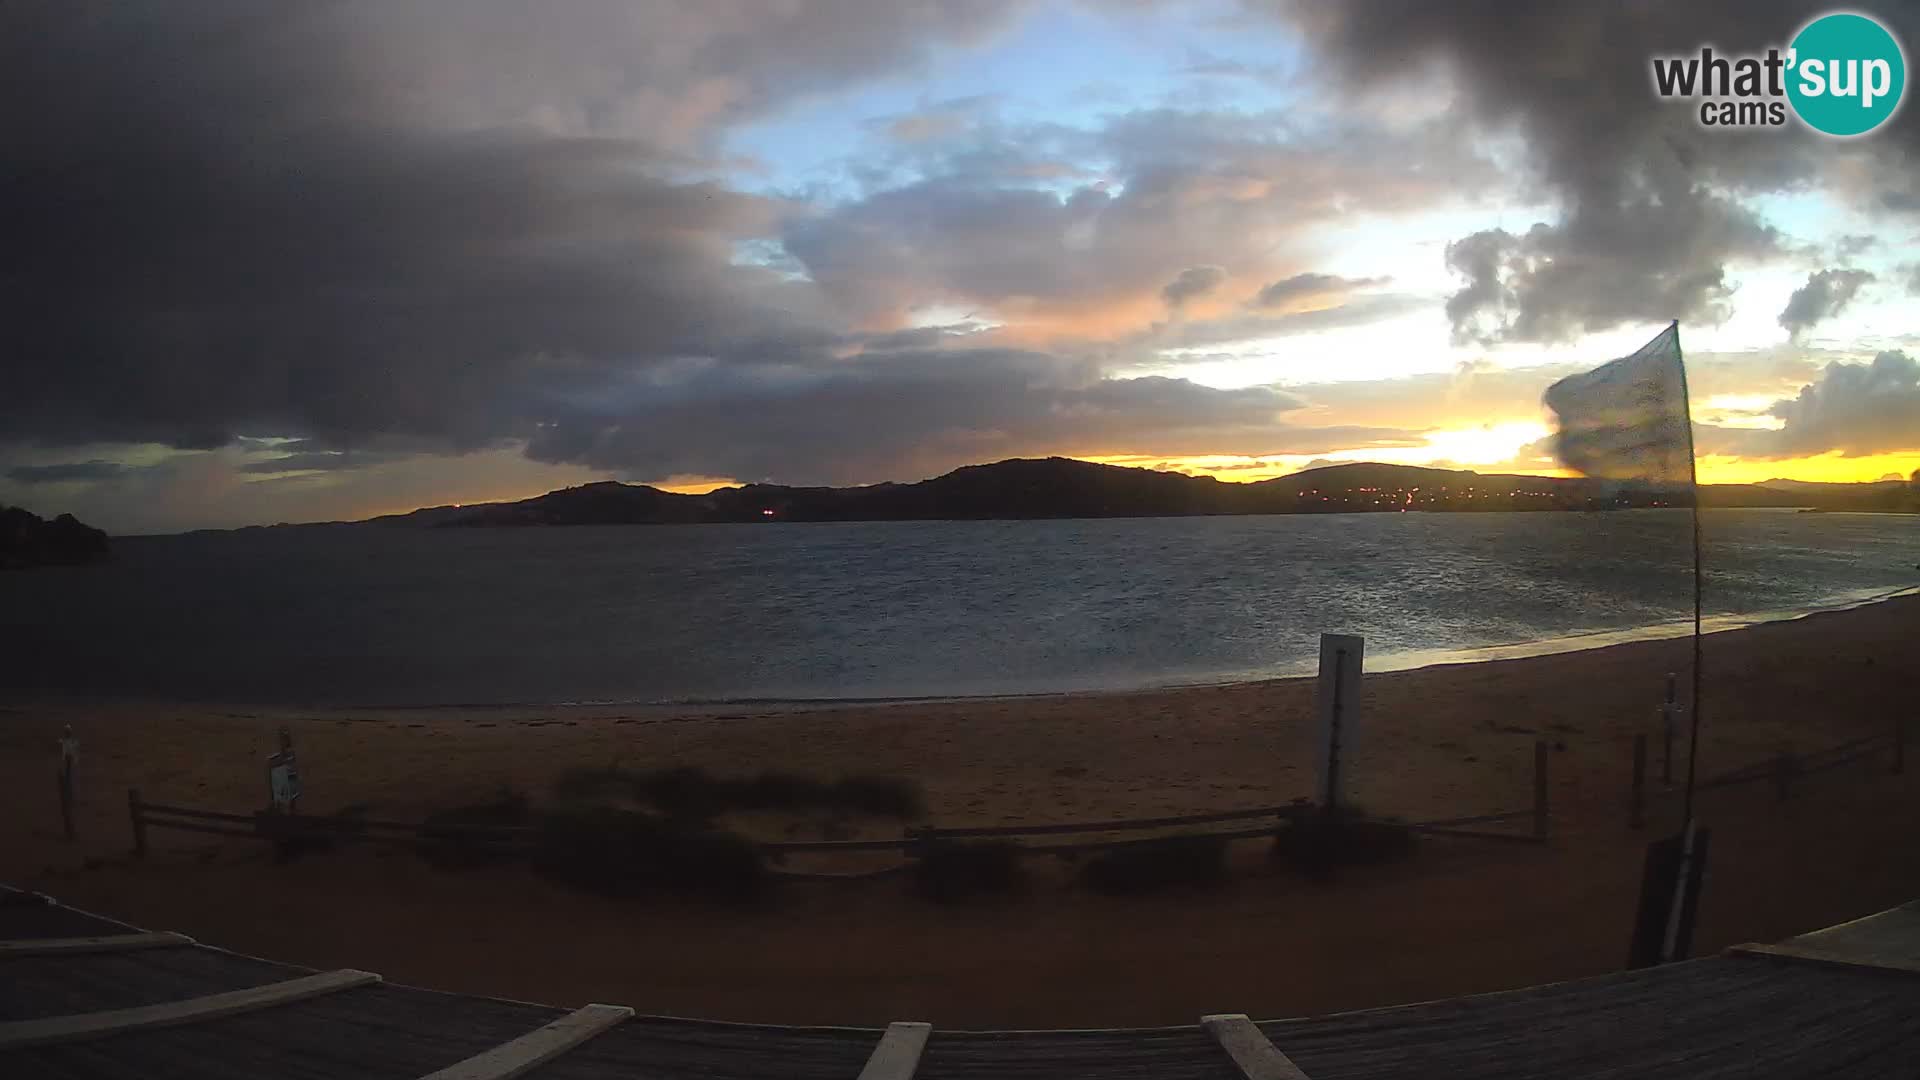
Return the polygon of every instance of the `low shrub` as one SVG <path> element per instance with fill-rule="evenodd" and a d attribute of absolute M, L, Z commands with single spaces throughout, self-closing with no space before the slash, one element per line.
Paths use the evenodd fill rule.
<path fill-rule="evenodd" d="M 917 782 L 905 778 L 866 774 L 843 776 L 831 786 L 829 797 L 833 808 L 844 812 L 905 820 L 921 819 L 925 813 L 924 791 Z"/>
<path fill-rule="evenodd" d="M 1276 835 L 1273 848 L 1274 857 L 1308 873 L 1325 874 L 1340 866 L 1379 864 L 1409 858 L 1415 851 L 1415 834 L 1403 822 L 1368 818 L 1358 806 L 1328 810 L 1312 807 L 1291 816 Z"/>
<path fill-rule="evenodd" d="M 829 803 L 831 788 L 822 781 L 792 773 L 773 771 L 764 771 L 749 780 L 733 782 L 727 794 L 742 809 L 771 810 L 821 806 Z"/>
<path fill-rule="evenodd" d="M 528 825 L 532 817 L 526 795 L 503 786 L 492 799 L 482 802 L 450 808 L 429 814 L 422 822 L 417 849 L 423 858 L 438 866 L 453 868 L 481 865 L 510 857 L 514 852 L 516 834 L 496 834 L 478 831 L 480 827 L 516 827 Z"/>
<path fill-rule="evenodd" d="M 702 768 L 681 766 L 640 773 L 635 786 L 637 795 L 669 817 L 699 821 L 707 821 L 727 809 L 730 801 L 726 785 Z"/>
<path fill-rule="evenodd" d="M 764 894 L 771 877 L 759 848 L 745 837 L 684 817 L 674 818 L 603 806 L 565 808 L 541 817 L 534 836 L 532 860 L 537 871 L 569 885 L 615 896 L 630 896 L 652 891 L 698 894 L 718 899 L 747 900 Z"/>
<path fill-rule="evenodd" d="M 1226 840 L 1198 834 L 1171 836 L 1107 849 L 1090 858 L 1079 870 L 1079 880 L 1095 891 L 1111 895 L 1135 895 L 1176 887 L 1213 887 L 1226 881 Z"/>
<path fill-rule="evenodd" d="M 863 774 L 846 776 L 832 783 L 793 773 L 769 770 L 746 779 L 720 778 L 699 767 L 673 767 L 641 772 L 609 766 L 572 768 L 562 773 L 552 785 L 553 798 L 562 803 L 599 803 L 629 800 L 648 804 L 671 817 L 708 820 L 729 810 L 821 810 L 841 814 L 912 819 L 924 814 L 924 797 L 918 783 L 902 778 Z"/>
<path fill-rule="evenodd" d="M 553 781 L 550 790 L 553 799 L 561 803 L 600 802 L 628 798 L 638 798 L 640 776 L 636 772 L 615 766 L 593 767 L 569 767 Z"/>
<path fill-rule="evenodd" d="M 988 896 L 1013 894 L 1024 890 L 1026 878 L 1019 845 L 1011 841 L 991 841 L 969 842 L 943 841 L 929 844 L 921 849 L 911 871 L 912 887 L 920 896 L 938 903 L 954 903 Z"/>

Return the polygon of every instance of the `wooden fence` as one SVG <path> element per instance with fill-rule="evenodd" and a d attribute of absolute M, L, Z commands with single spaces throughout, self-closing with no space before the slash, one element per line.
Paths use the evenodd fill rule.
<path fill-rule="evenodd" d="M 1695 782 L 1695 791 L 1700 792 L 1770 781 L 1779 800 L 1791 799 L 1795 785 L 1807 778 L 1886 752 L 1891 774 L 1904 773 L 1905 751 L 1909 722 L 1904 718 L 1896 718 L 1884 731 L 1805 753 L 1787 751 Z M 1647 735 L 1635 735 L 1629 818 L 1630 827 L 1643 827 L 1646 818 L 1647 790 Z"/>
<path fill-rule="evenodd" d="M 1155 835 L 1019 845 L 1023 856 L 1067 855 L 1165 840 L 1168 830 L 1242 822 L 1260 822 L 1244 828 L 1187 833 L 1226 841 L 1275 836 L 1295 817 L 1313 810 L 1304 799 L 1289 804 L 1171 816 L 1104 821 L 945 828 L 926 826 L 908 827 L 900 838 L 863 840 L 761 841 L 755 846 L 774 863 L 792 854 L 888 852 L 914 857 L 933 844 L 989 839 L 1015 839 L 1081 834 L 1150 833 Z M 146 855 L 148 829 L 168 829 L 220 836 L 281 841 L 304 837 L 334 841 L 419 844 L 454 840 L 515 850 L 530 847 L 535 826 L 395 822 L 350 815 L 302 815 L 260 811 L 238 814 L 146 802 L 135 788 L 127 793 L 135 854 Z M 1533 843 L 1546 842 L 1549 833 L 1548 748 L 1544 742 L 1534 744 L 1534 800 L 1531 809 L 1408 823 L 1404 826 L 1421 834 Z M 1479 827 L 1521 821 L 1531 823 L 1527 833 L 1495 831 Z"/>

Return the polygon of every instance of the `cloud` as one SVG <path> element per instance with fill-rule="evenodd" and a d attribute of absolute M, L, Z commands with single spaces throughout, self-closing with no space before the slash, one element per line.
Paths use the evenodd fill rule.
<path fill-rule="evenodd" d="M 760 0 L 713 0 L 677 8 L 615 0 L 577 0 L 538 9 L 508 0 L 348 0 L 268 22 L 265 36 L 280 39 L 304 76 L 334 82 L 340 70 L 351 70 L 375 91 L 363 103 L 439 131 L 529 127 L 551 134 L 639 140 L 653 148 L 701 154 L 724 127 L 761 118 L 797 100 L 881 76 L 919 71 L 942 47 L 978 45 L 1014 24 L 1025 5 L 1018 0 L 965 0 L 955 3 L 899 3 L 888 0 L 823 0 L 802 4 L 768 4 Z M 171 19 L 198 16 L 205 4 L 183 13 L 178 5 L 153 5 L 140 18 Z M 258 48 L 260 34 L 222 44 Z M 319 54 L 307 62 L 300 53 L 317 48 Z"/>
<path fill-rule="evenodd" d="M 1213 265 L 1184 268 L 1160 292 L 1169 307 L 1177 310 L 1183 307 L 1188 300 L 1212 292 L 1228 275 L 1223 268 Z"/>
<path fill-rule="evenodd" d="M 1777 402 L 1769 412 L 1785 423 L 1779 431 L 1753 433 L 1750 456 L 1784 457 L 1838 450 L 1849 456 L 1920 449 L 1920 363 L 1903 351 L 1882 351 L 1868 364 L 1833 363 L 1793 398 Z"/>
<path fill-rule="evenodd" d="M 762 114 L 793 97 L 920 64 L 938 44 L 979 41 L 1009 19 L 1008 4 L 904 5 L 869 1 L 771 8 L 746 0 L 672 11 L 590 0 L 567 6 L 564 19 L 508 2 L 338 3 L 269 16 L 242 5 L 46 4 L 9 8 L 0 56 L 14 83 L 0 106 L 10 166 L 0 184 L 13 226 L 0 253 L 0 314 L 10 328 L 7 392 L 0 395 L 0 443 L 137 442 L 210 449 L 245 433 L 311 438 L 315 451 L 365 447 L 393 436 L 441 453 L 524 440 L 553 412 L 688 355 L 722 359 L 774 349 L 821 357 L 847 331 L 812 284 L 735 258 L 742 244 L 775 234 L 792 205 L 691 176 L 724 124 Z"/>
<path fill-rule="evenodd" d="M 1874 250 L 1881 246 L 1881 238 L 1870 234 L 1845 234 L 1838 238 L 1833 245 L 1836 257 L 1843 261 Z"/>
<path fill-rule="evenodd" d="M 1029 343 L 1057 339 L 1102 340 L 1137 331 L 1165 314 L 1168 282 L 1184 270 L 1216 266 L 1228 276 L 1210 295 L 1238 303 L 1231 285 L 1296 270 L 1313 229 L 1350 220 L 1357 212 L 1395 213 L 1432 207 L 1457 198 L 1453 185 L 1492 179 L 1491 167 L 1445 125 L 1398 131 L 1362 122 L 1307 126 L 1283 112 L 1140 109 L 1111 115 L 1089 129 L 1048 123 L 972 132 L 960 145 L 924 146 L 908 180 L 881 183 L 860 199 L 787 218 L 782 244 L 849 317 L 864 324 L 889 321 L 928 299 L 977 307 Z M 1027 167 L 1062 160 L 1103 163 L 1098 175 L 1066 184 L 1025 175 Z M 1392 166 L 1409 159 L 1424 163 L 1418 170 Z"/>
<path fill-rule="evenodd" d="M 1466 282 L 1445 304 L 1457 342 L 1567 342 L 1589 333 L 1637 321 L 1654 322 L 1669 318 L 1712 323 L 1723 322 L 1731 313 L 1732 288 L 1726 280 L 1724 263 L 1733 258 L 1766 256 L 1778 251 L 1779 234 L 1752 213 L 1729 201 L 1676 184 L 1663 192 L 1648 190 L 1608 207 L 1607 214 L 1576 214 L 1561 226 L 1537 224 L 1521 235 L 1498 229 L 1478 231 L 1447 246 L 1447 266 Z"/>
<path fill-rule="evenodd" d="M 1448 254 L 1463 282 L 1449 309 L 1464 338 L 1553 340 L 1626 320 L 1715 317 L 1731 302 L 1726 263 L 1771 257 L 1787 242 L 1740 202 L 1757 191 L 1818 184 L 1880 214 L 1907 204 L 1914 110 L 1876 138 L 1837 145 L 1788 131 L 1709 140 L 1647 94 L 1643 69 L 1602 58 L 1684 47 L 1742 21 L 1684 6 L 1542 14 L 1489 5 L 1443 14 L 1383 0 L 1284 8 L 1306 44 L 1269 69 L 1197 56 L 1211 91 L 1113 100 L 1034 121 L 1018 85 L 881 116 L 844 174 L 815 191 L 760 172 L 741 190 L 750 122 L 785 122 L 810 102 L 875 80 L 911 78 L 1014 25 L 1026 3 L 724 0 L 682 7 L 578 0 L 553 13 L 505 0 L 346 0 L 267 15 L 244 4 L 25 0 L 0 15 L 10 230 L 0 250 L 0 315 L 9 331 L 0 414 L 0 481 L 55 494 L 117 488 L 221 506 L 365 508 L 371 491 L 493 490 L 462 471 L 486 468 L 528 484 L 612 473 L 641 480 L 682 473 L 844 481 L 913 477 L 1005 453 L 1308 453 L 1416 443 L 1429 418 L 1334 388 L 1214 390 L 1183 379 L 1112 379 L 1144 355 L 1379 321 L 1434 301 L 1325 272 L 1329 232 L 1411 213 L 1467 209 L 1487 191 L 1549 207 L 1540 225 L 1463 232 Z M 1443 90 L 1413 118 L 1362 99 L 1406 75 Z M 1460 402 L 1496 397 L 1496 376 L 1441 377 Z M 827 109 L 826 126 L 851 121 L 875 98 L 849 94 Z M 1279 84 L 1285 109 L 1218 106 Z M 124 469 L 96 448 L 124 448 Z"/>
<path fill-rule="evenodd" d="M 1155 324 L 1143 332 L 1123 340 L 1122 345 L 1160 350 L 1197 348 L 1331 330 L 1382 321 L 1430 306 L 1430 298 L 1405 294 L 1387 293 L 1357 297 L 1342 303 L 1282 313 L 1272 313 L 1256 308 L 1230 311 L 1217 317 Z M 1179 358 L 1159 357 L 1162 362 L 1179 362 Z"/>
<path fill-rule="evenodd" d="M 1285 417 L 1304 405 L 1296 395 L 1265 386 L 1223 391 L 1177 378 L 1102 379 L 1091 366 L 1044 353 L 1007 349 L 956 350 L 857 355 L 831 367 L 711 365 L 692 372 L 666 392 L 621 408 L 585 409 L 542 430 L 527 451 L 531 457 L 644 476 L 659 476 L 703 470 L 751 481 L 773 477 L 800 483 L 869 482 L 876 478 L 915 479 L 977 461 L 1036 454 L 1189 456 L 1201 453 L 1266 454 L 1322 452 L 1359 445 L 1417 445 L 1418 438 L 1404 429 L 1292 425 Z"/>
<path fill-rule="evenodd" d="M 1331 274 L 1315 272 L 1302 272 L 1286 278 L 1273 281 L 1262 288 L 1249 303 L 1252 307 L 1283 307 L 1300 300 L 1349 293 L 1360 289 L 1387 283 L 1389 279 L 1385 277 L 1347 278 Z"/>
<path fill-rule="evenodd" d="M 1873 139 L 1846 146 L 1790 125 L 1757 133 L 1703 130 L 1688 105 L 1660 100 L 1650 89 L 1646 57 L 1695 51 L 1704 41 L 1729 54 L 1777 44 L 1819 9 L 1796 1 L 1514 7 L 1508 4 L 1424 5 L 1395 0 L 1281 0 L 1256 6 L 1299 28 L 1337 93 L 1363 96 L 1440 75 L 1457 96 L 1456 110 L 1489 136 L 1519 135 L 1527 194 L 1554 207 L 1551 218 L 1524 229 L 1486 229 L 1456 240 L 1447 260 L 1464 282 L 1447 307 L 1459 340 L 1556 342 L 1632 322 L 1721 321 L 1731 304 L 1728 264 L 1764 260 L 1784 252 L 1784 237 L 1739 200 L 1745 194 L 1807 186 L 1822 179 L 1865 202 L 1881 196 L 1853 177 L 1907 176 L 1920 128 L 1911 109 Z M 1901 36 L 1913 41 L 1917 13 L 1901 8 L 1883 14 Z"/>
<path fill-rule="evenodd" d="M 1793 292 L 1778 318 L 1779 325 L 1788 331 L 1789 335 L 1797 338 L 1820 322 L 1840 314 L 1855 297 L 1861 288 L 1876 278 L 1871 272 L 1855 269 L 1824 269 L 1809 274 L 1806 284 Z"/>
<path fill-rule="evenodd" d="M 95 482 L 117 479 L 133 471 L 131 467 L 122 463 L 108 460 L 88 460 L 90 461 L 15 466 L 6 470 L 6 477 L 17 484 L 32 485 L 77 482 Z"/>
<path fill-rule="evenodd" d="M 1500 367 L 1484 360 L 1459 363 L 1453 370 L 1384 379 L 1288 383 L 1285 388 L 1308 403 L 1311 415 L 1333 415 L 1353 424 L 1403 428 L 1443 427 L 1520 420 L 1548 420 L 1540 401 L 1548 385 L 1569 375 L 1590 370 L 1608 357 L 1592 357 L 1527 367 Z M 1724 395 L 1771 401 L 1797 393 L 1824 369 L 1812 356 L 1834 356 L 1786 345 L 1750 353 L 1699 353 L 1687 356 L 1689 380 L 1698 415 L 1708 399 Z M 1756 406 L 1763 414 L 1768 405 Z"/>
<path fill-rule="evenodd" d="M 999 100 L 997 95 L 979 94 L 955 98 L 924 105 L 912 112 L 879 118 L 869 122 L 868 126 L 895 140 L 906 143 L 916 143 L 952 137 L 963 132 Z"/>
<path fill-rule="evenodd" d="M 237 467 L 239 472 L 247 474 L 276 474 L 300 472 L 328 472 L 366 469 L 407 456 L 403 454 L 359 451 L 303 451 L 249 462 Z"/>

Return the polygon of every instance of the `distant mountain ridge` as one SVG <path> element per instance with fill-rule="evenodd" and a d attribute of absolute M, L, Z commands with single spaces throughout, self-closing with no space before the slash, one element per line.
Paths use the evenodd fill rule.
<path fill-rule="evenodd" d="M 109 556 L 109 534 L 78 521 L 68 513 L 50 520 L 43 519 L 23 508 L 0 505 L 0 569 L 53 565 L 76 565 L 104 560 Z"/>
<path fill-rule="evenodd" d="M 511 502 L 434 507 L 370 520 L 386 526 L 467 527 L 610 524 L 678 524 L 731 522 L 1077 518 L 1413 511 L 1587 510 L 1687 505 L 1687 493 L 1586 479 L 1497 474 L 1375 463 L 1339 464 L 1256 482 L 1232 484 L 1215 478 L 1049 457 L 967 466 L 928 480 L 844 488 L 749 484 L 696 495 L 667 492 L 647 485 L 602 481 Z M 1809 485 L 1788 482 L 1751 485 L 1702 485 L 1703 505 L 1713 507 L 1799 507 L 1830 510 L 1920 511 L 1920 496 L 1907 484 Z"/>

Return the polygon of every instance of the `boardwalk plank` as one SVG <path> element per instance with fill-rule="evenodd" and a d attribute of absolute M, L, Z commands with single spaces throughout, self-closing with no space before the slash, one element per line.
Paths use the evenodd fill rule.
<path fill-rule="evenodd" d="M 1920 974 L 1920 962 L 1903 955 L 1860 948 L 1838 948 L 1786 943 L 1775 945 L 1759 943 L 1750 943 L 1731 947 L 1727 951 L 1733 954 L 1852 968 Z"/>
<path fill-rule="evenodd" d="M 1215 1014 L 1202 1017 L 1201 1023 L 1233 1061 L 1245 1080 L 1310 1080 L 1307 1076 L 1257 1028 L 1246 1014 Z"/>
<path fill-rule="evenodd" d="M 894 1022 L 888 1026 L 859 1075 L 858 1080 L 912 1080 L 931 1031 L 931 1024 L 924 1022 Z"/>
<path fill-rule="evenodd" d="M 194 945 L 194 938 L 174 932 L 150 932 L 59 938 L 35 938 L 0 941 L 0 960 L 12 957 L 112 952 L 151 948 Z"/>
<path fill-rule="evenodd" d="M 0 1024 L 0 1049 L 84 1040 L 140 1029 L 201 1021 L 299 1001 L 341 990 L 378 983 L 381 977 L 375 973 L 344 969 L 238 990 L 146 1006 L 12 1022 Z"/>
<path fill-rule="evenodd" d="M 602 1004 L 589 1004 L 532 1032 L 429 1075 L 423 1080 L 513 1080 L 635 1015 L 630 1007 Z"/>

